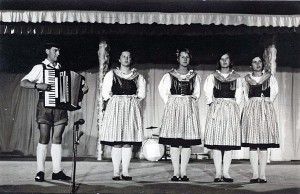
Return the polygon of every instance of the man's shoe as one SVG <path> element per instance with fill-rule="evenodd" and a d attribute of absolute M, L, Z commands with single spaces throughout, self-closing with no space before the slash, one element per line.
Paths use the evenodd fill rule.
<path fill-rule="evenodd" d="M 43 182 L 44 181 L 44 177 L 45 173 L 43 171 L 39 171 L 36 175 L 35 180 L 37 182 Z"/>
<path fill-rule="evenodd" d="M 70 177 L 66 175 L 65 175 L 63 171 L 61 171 L 57 173 L 52 173 L 52 180 L 71 180 L 71 177 Z"/>

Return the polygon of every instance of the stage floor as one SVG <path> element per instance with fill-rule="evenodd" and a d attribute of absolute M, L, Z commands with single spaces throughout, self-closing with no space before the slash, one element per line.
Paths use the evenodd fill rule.
<path fill-rule="evenodd" d="M 171 182 L 172 172 L 172 168 L 171 161 L 150 162 L 145 160 L 132 160 L 130 168 L 130 175 L 133 176 L 133 181 L 112 181 L 112 164 L 110 160 L 98 161 L 95 159 L 88 160 L 82 160 L 77 162 L 76 179 L 76 183 L 79 184 L 78 193 L 114 193 L 112 194 L 123 193 L 130 194 L 137 193 L 148 194 L 152 193 L 159 194 L 174 194 L 211 193 L 216 194 L 220 193 L 224 194 L 229 193 L 282 193 L 287 194 L 300 193 L 300 161 L 284 162 L 272 162 L 268 164 L 266 171 L 268 183 L 264 184 L 250 184 L 249 181 L 251 177 L 251 167 L 248 160 L 234 160 L 231 166 L 230 174 L 234 179 L 234 183 L 213 183 L 214 175 L 214 166 L 212 160 L 192 160 L 188 167 L 189 182 Z M 51 181 L 52 165 L 51 161 L 46 161 L 46 181 L 42 183 L 38 183 L 33 180 L 36 172 L 36 164 L 34 160 L 2 160 L 0 162 L 0 193 L 70 193 L 72 186 L 71 182 Z M 70 161 L 64 161 L 62 165 L 66 174 L 71 175 L 74 164 Z"/>

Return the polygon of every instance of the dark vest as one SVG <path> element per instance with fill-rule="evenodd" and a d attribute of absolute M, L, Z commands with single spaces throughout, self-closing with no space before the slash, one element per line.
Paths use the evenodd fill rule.
<path fill-rule="evenodd" d="M 257 85 L 250 85 L 249 83 L 249 92 L 248 96 L 249 98 L 254 97 L 270 97 L 270 86 L 269 81 L 270 83 L 269 79 L 265 81 L 261 84 Z"/>
<path fill-rule="evenodd" d="M 136 94 L 137 90 L 137 81 L 138 77 L 137 75 L 134 79 L 130 80 L 125 79 L 118 76 L 114 73 L 113 74 L 113 80 L 112 91 L 113 95 L 132 95 Z"/>
<path fill-rule="evenodd" d="M 235 98 L 236 84 L 236 80 L 229 82 L 222 82 L 215 78 L 215 82 L 213 92 L 215 98 Z"/>
<path fill-rule="evenodd" d="M 178 81 L 180 80 L 176 77 L 170 74 L 171 78 L 171 87 L 170 91 L 172 95 L 192 95 L 194 90 L 194 85 L 196 76 L 186 81 Z"/>

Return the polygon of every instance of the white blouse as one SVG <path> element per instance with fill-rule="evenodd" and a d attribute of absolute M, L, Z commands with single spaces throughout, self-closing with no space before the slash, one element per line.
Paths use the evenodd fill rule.
<path fill-rule="evenodd" d="M 113 70 L 110 70 L 105 76 L 103 80 L 102 96 L 104 100 L 106 100 L 110 99 L 113 95 L 111 90 L 113 83 L 113 79 L 114 73 L 113 75 Z M 144 99 L 146 95 L 146 82 L 144 78 L 141 74 L 139 74 L 137 82 L 137 92 L 136 96 L 140 99 Z M 127 79 L 133 75 L 131 74 L 135 73 L 132 71 L 131 73 L 127 74 L 121 74 L 122 78 Z"/>
<path fill-rule="evenodd" d="M 168 99 L 171 94 L 170 90 L 171 88 L 171 77 L 169 73 L 166 73 L 163 77 L 158 86 L 159 93 L 164 102 L 167 103 Z M 201 91 L 200 87 L 201 79 L 199 75 L 196 75 L 195 83 L 194 88 L 194 90 L 192 95 L 197 101 L 200 97 Z M 184 75 L 182 75 L 183 77 L 189 74 L 190 72 L 188 74 Z"/>
<path fill-rule="evenodd" d="M 204 91 L 206 99 L 208 105 L 212 103 L 214 100 L 213 90 L 214 88 L 214 76 L 215 75 L 211 74 L 206 78 L 204 85 Z M 242 79 L 240 78 L 239 77 L 236 81 L 236 82 L 235 101 L 239 104 L 241 103 L 243 95 L 243 88 Z M 226 78 L 228 77 L 230 73 L 226 74 L 220 72 L 220 75 Z"/>
<path fill-rule="evenodd" d="M 276 79 L 273 75 L 271 75 L 270 80 L 270 99 L 273 103 L 276 98 L 279 90 L 278 83 Z M 243 79 L 243 84 L 245 100 L 247 101 L 249 100 L 248 95 L 249 91 L 248 84 L 245 79 L 244 77 Z M 251 76 L 253 75 L 251 73 L 250 75 L 251 79 L 253 79 L 257 83 L 261 80 L 262 76 L 258 77 Z"/>

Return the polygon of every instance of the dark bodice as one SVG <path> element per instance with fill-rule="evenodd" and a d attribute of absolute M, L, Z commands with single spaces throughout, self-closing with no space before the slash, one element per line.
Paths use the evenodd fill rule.
<path fill-rule="evenodd" d="M 215 78 L 215 82 L 213 92 L 215 98 L 235 98 L 236 84 L 236 80 L 229 82 L 222 82 L 219 80 Z"/>
<path fill-rule="evenodd" d="M 187 80 L 180 80 L 176 77 L 170 74 L 171 78 L 171 87 L 170 91 L 172 95 L 192 95 L 194 90 L 194 85 L 196 77 L 197 76 L 193 76 L 191 79 Z"/>
<path fill-rule="evenodd" d="M 114 73 L 113 78 L 112 91 L 113 95 L 133 95 L 137 93 L 137 82 L 138 76 L 130 80 L 125 79 L 120 77 Z"/>
<path fill-rule="evenodd" d="M 261 84 L 257 85 L 253 85 L 249 84 L 249 91 L 248 96 L 249 98 L 254 97 L 270 97 L 270 88 L 269 79 L 265 81 Z"/>

